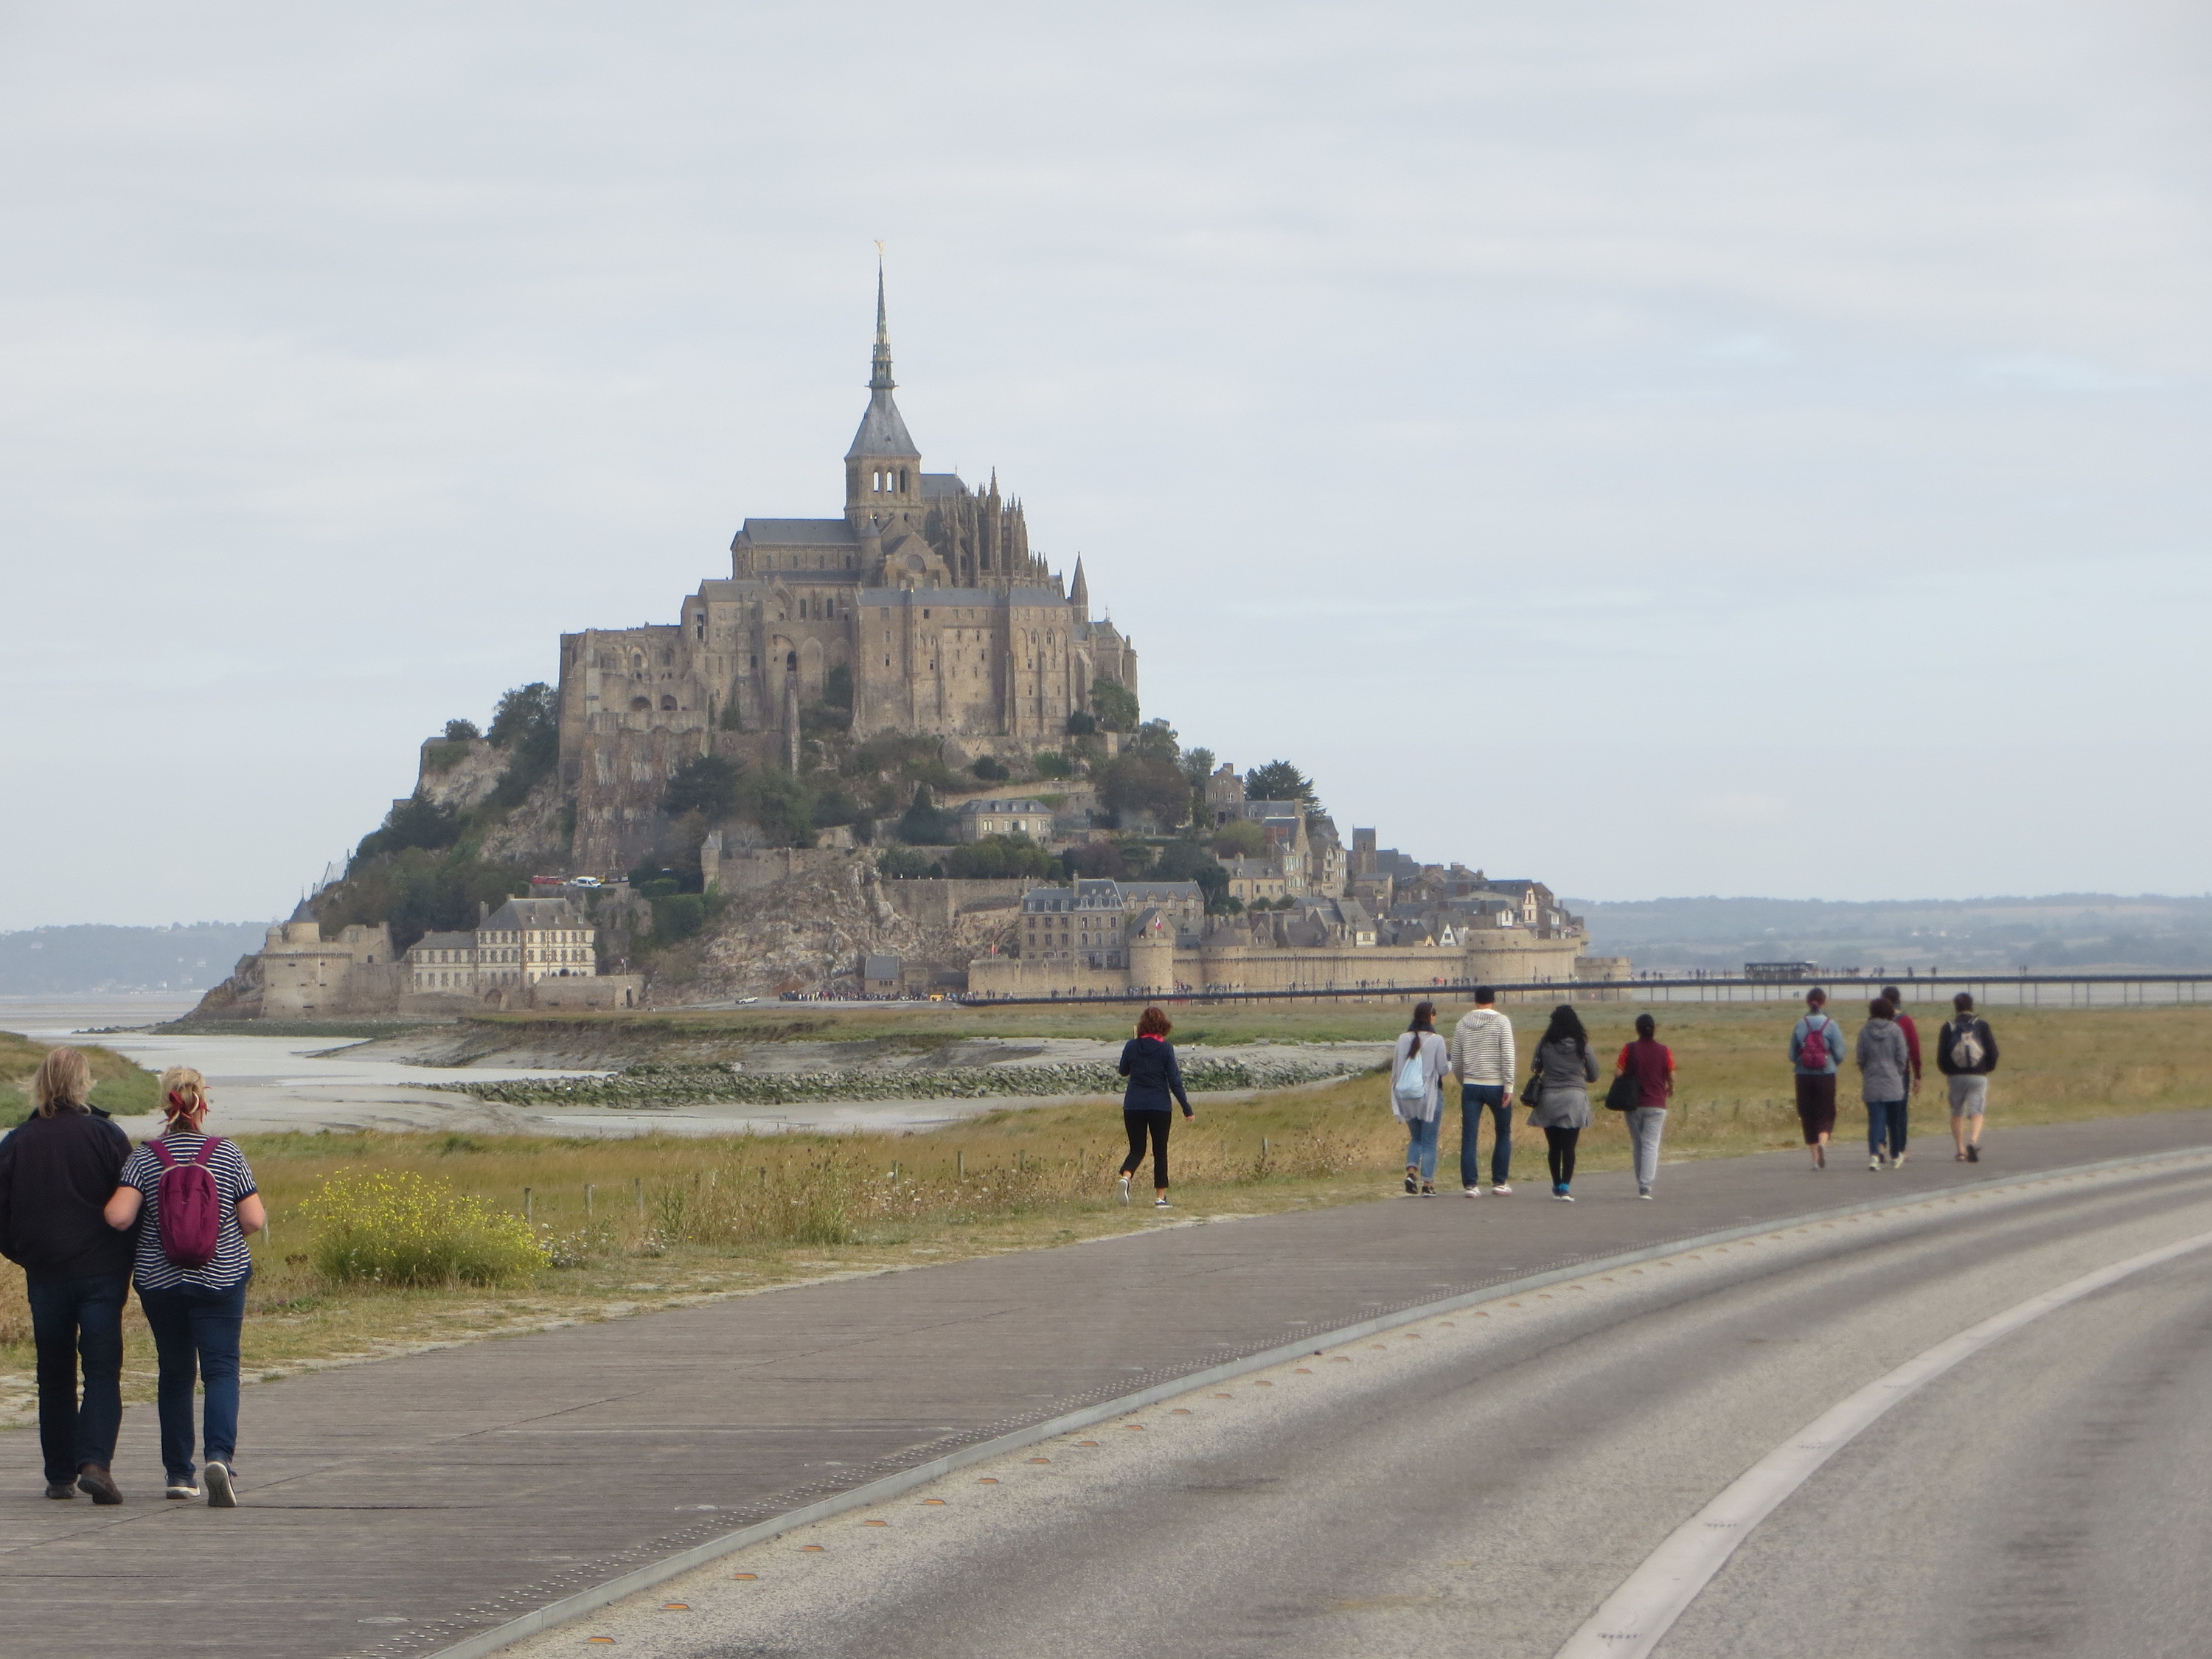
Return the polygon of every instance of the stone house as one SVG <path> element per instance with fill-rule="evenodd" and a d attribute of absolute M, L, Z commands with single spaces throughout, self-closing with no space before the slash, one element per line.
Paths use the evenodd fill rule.
<path fill-rule="evenodd" d="M 1036 887 L 1023 895 L 1016 946 L 1022 959 L 1066 968 L 1119 970 L 1129 968 L 1129 940 L 1138 934 L 1165 939 L 1170 946 L 1184 939 L 1194 943 L 1203 932 L 1204 892 L 1196 882 L 1118 881 L 1109 878 L 1079 878 L 1072 887 Z"/>
<path fill-rule="evenodd" d="M 1019 798 L 965 801 L 953 813 L 957 840 L 970 842 L 992 836 L 1022 836 L 1041 842 L 1051 838 L 1054 817 L 1051 808 L 1041 801 Z"/>

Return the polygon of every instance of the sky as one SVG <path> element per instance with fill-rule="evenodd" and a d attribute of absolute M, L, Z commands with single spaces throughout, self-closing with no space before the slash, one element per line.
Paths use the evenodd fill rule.
<path fill-rule="evenodd" d="M 2177 0 L 1747 3 L 909 5 L 871 26 L 850 8 L 667 3 L 323 6 L 13 2 L 0 9 L 0 690 L 8 793 L 0 928 L 275 915 L 411 788 L 419 741 L 556 667 L 561 631 L 672 621 L 745 516 L 833 515 L 865 392 L 878 240 L 884 243 L 902 406 L 926 460 L 1021 495 L 1034 542 L 1134 639 L 1146 712 L 1241 766 L 1291 758 L 1349 833 L 1596 899 L 1703 894 L 1863 898 L 2207 890 L 2206 637 L 2211 617 L 2211 21 Z"/>

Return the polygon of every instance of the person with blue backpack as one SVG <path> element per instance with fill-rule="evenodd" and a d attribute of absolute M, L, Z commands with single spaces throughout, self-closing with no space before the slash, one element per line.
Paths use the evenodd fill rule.
<path fill-rule="evenodd" d="M 1434 1179 L 1442 1121 L 1442 1081 L 1449 1066 L 1448 1046 L 1435 1028 L 1435 1004 L 1426 1000 L 1415 1005 L 1408 1029 L 1395 1042 L 1390 1067 L 1393 1115 L 1407 1127 L 1409 1138 L 1404 1189 L 1408 1195 L 1435 1196 Z"/>
<path fill-rule="evenodd" d="M 139 1227 L 132 1278 L 158 1353 L 157 1408 L 168 1498 L 190 1500 L 203 1490 L 195 1476 L 192 1407 L 196 1379 L 204 1389 L 203 1479 L 210 1507 L 237 1507 L 235 1459 L 243 1316 L 252 1263 L 246 1237 L 266 1226 L 266 1211 L 243 1154 L 234 1142 L 207 1134 L 202 1127 L 210 1103 L 201 1073 L 175 1066 L 161 1077 L 166 1125 L 161 1133 L 132 1153 L 105 1209 L 107 1224 L 119 1232 Z"/>
<path fill-rule="evenodd" d="M 1806 994 L 1807 1013 L 1796 1024 L 1790 1040 L 1789 1056 L 1794 1073 L 1796 1107 L 1814 1171 L 1826 1170 L 1826 1150 L 1835 1125 L 1837 1111 L 1837 1080 L 1844 1054 L 1845 1039 L 1842 1027 L 1825 1013 L 1826 992 L 1816 986 Z"/>

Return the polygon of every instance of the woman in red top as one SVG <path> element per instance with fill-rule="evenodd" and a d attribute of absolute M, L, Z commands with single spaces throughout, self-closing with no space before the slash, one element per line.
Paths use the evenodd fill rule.
<path fill-rule="evenodd" d="M 1639 1104 L 1623 1115 L 1631 1137 L 1639 1199 L 1651 1200 L 1658 1167 L 1660 1146 L 1668 1104 L 1674 1088 L 1674 1060 L 1670 1048 L 1656 1041 L 1656 1019 L 1646 1012 L 1636 1018 L 1637 1039 L 1623 1047 L 1616 1063 L 1617 1074 L 1632 1074 L 1640 1086 Z"/>

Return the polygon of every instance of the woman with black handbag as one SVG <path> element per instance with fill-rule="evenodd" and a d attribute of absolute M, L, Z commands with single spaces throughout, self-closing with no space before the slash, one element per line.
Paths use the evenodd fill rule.
<path fill-rule="evenodd" d="M 1530 1107 L 1529 1125 L 1544 1129 L 1554 1200 L 1572 1202 L 1571 1187 L 1579 1133 L 1591 1121 L 1588 1086 L 1597 1080 L 1600 1073 L 1581 1021 L 1571 1004 L 1557 1006 L 1534 1054 L 1533 1076 L 1522 1097 Z"/>
<path fill-rule="evenodd" d="M 1607 1097 L 1607 1108 L 1622 1113 L 1630 1135 L 1639 1200 L 1652 1200 L 1668 1103 L 1674 1089 L 1674 1060 L 1670 1048 L 1656 1041 L 1656 1019 L 1645 1012 L 1636 1017 L 1637 1040 L 1625 1045 L 1617 1060 L 1617 1075 Z"/>

